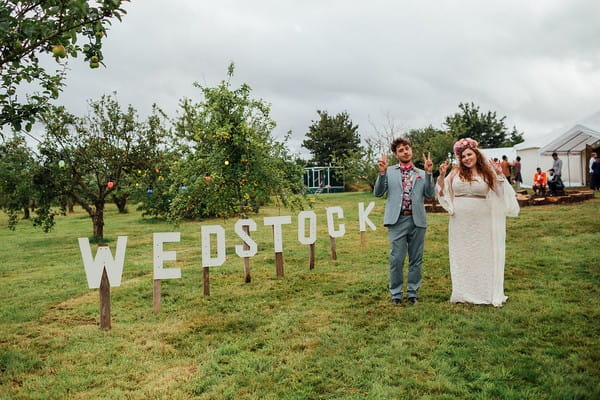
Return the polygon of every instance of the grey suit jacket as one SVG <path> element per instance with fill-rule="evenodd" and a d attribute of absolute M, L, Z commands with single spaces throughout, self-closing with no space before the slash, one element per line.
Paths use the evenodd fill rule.
<path fill-rule="evenodd" d="M 373 194 L 378 197 L 382 197 L 386 192 L 388 193 L 384 215 L 384 226 L 392 225 L 396 223 L 400 215 L 402 203 L 402 176 L 401 171 L 398 165 L 388 166 L 388 167 L 385 175 L 379 175 L 374 186 Z M 434 184 L 432 174 L 428 174 L 424 171 L 415 167 L 412 173 L 413 186 L 411 191 L 412 209 L 412 215 L 415 226 L 425 228 L 426 226 L 426 215 L 424 203 L 424 198 L 434 198 Z"/>

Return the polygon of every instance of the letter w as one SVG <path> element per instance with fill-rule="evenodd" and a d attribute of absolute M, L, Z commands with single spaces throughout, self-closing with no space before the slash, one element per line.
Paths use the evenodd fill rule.
<path fill-rule="evenodd" d="M 89 288 L 99 288 L 104 267 L 106 268 L 108 279 L 111 287 L 120 286 L 122 276 L 124 261 L 127 240 L 127 236 L 119 236 L 117 242 L 117 248 L 114 260 L 112 254 L 108 246 L 100 246 L 97 251 L 95 258 L 93 260 L 88 237 L 78 239 L 87 279 Z"/>

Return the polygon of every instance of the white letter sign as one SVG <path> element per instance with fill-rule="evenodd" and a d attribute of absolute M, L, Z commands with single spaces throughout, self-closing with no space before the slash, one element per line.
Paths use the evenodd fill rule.
<path fill-rule="evenodd" d="M 206 226 L 202 226 L 201 230 L 202 250 L 202 266 L 205 267 L 220 266 L 225 262 L 226 256 L 225 235 L 225 231 L 223 227 L 219 225 L 208 225 Z M 211 235 L 215 234 L 217 238 L 217 257 L 211 257 Z"/>
<path fill-rule="evenodd" d="M 276 253 L 280 253 L 283 251 L 282 240 L 282 224 L 291 224 L 291 216 L 280 216 L 278 217 L 264 217 L 264 225 L 268 226 L 269 225 L 273 225 L 274 243 L 274 249 Z"/>
<path fill-rule="evenodd" d="M 339 227 L 339 231 L 334 229 L 333 214 L 337 214 L 340 219 L 344 217 L 342 208 L 338 206 L 333 206 L 335 207 L 330 207 L 326 209 L 327 220 L 328 226 L 328 233 L 332 238 L 343 237 L 345 233 L 345 225 L 340 223 Z"/>
<path fill-rule="evenodd" d="M 315 243 L 316 239 L 316 213 L 312 211 L 301 211 L 298 215 L 298 239 L 301 244 L 309 245 Z M 309 222 L 309 237 L 305 237 L 305 222 L 308 218 Z"/>
<path fill-rule="evenodd" d="M 366 225 L 368 225 L 371 230 L 376 230 L 376 227 L 368 217 L 368 215 L 372 210 L 374 208 L 375 202 L 371 201 L 365 211 L 363 202 L 359 202 L 359 231 L 362 232 L 366 231 Z"/>
<path fill-rule="evenodd" d="M 119 236 L 117 240 L 117 248 L 114 260 L 112 254 L 108 246 L 99 246 L 95 258 L 92 259 L 91 249 L 88 238 L 78 238 L 79 243 L 89 288 L 99 288 L 104 268 L 106 268 L 108 279 L 111 287 L 115 287 L 120 286 L 122 275 L 126 246 L 127 240 L 127 236 Z"/>
<path fill-rule="evenodd" d="M 238 236 L 249 246 L 249 250 L 244 250 L 242 245 L 236 245 L 235 248 L 236 254 L 240 257 L 250 257 L 254 256 L 257 252 L 257 245 L 255 241 L 243 230 L 243 226 L 248 226 L 250 231 L 257 231 L 257 225 L 255 221 L 251 219 L 241 219 L 236 222 L 235 227 L 235 231 Z"/>
<path fill-rule="evenodd" d="M 156 280 L 161 279 L 177 279 L 181 278 L 181 272 L 180 268 L 163 269 L 163 261 L 176 261 L 176 251 L 163 251 L 163 243 L 168 242 L 180 242 L 180 232 L 162 232 L 153 234 L 153 241 L 154 279 Z"/>

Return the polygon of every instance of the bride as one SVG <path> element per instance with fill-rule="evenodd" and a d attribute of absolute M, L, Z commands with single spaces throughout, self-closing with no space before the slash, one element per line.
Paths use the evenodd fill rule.
<path fill-rule="evenodd" d="M 490 164 L 483 153 L 478 148 L 478 144 L 474 139 L 466 138 L 455 142 L 453 150 L 459 162 L 451 171 L 449 175 L 445 177 L 449 164 L 448 160 L 439 167 L 440 174 L 436 186 L 436 195 L 440 204 L 450 214 L 449 225 L 449 256 L 452 285 L 451 302 L 481 304 L 490 304 L 499 307 L 507 300 L 503 290 L 505 255 L 505 216 L 516 217 L 520 211 L 514 190 L 503 175 L 500 163 Z"/>

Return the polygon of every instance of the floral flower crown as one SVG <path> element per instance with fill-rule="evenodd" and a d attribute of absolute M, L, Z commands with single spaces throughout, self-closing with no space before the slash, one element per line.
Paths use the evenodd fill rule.
<path fill-rule="evenodd" d="M 466 149 L 468 148 L 473 149 L 478 148 L 478 142 L 470 138 L 464 138 L 459 140 L 454 144 L 453 148 L 454 154 L 458 157 L 460 157 L 461 153 Z"/>

